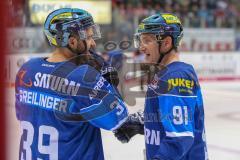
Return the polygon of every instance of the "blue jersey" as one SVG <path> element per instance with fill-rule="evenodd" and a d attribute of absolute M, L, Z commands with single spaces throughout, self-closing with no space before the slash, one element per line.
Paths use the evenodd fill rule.
<path fill-rule="evenodd" d="M 90 66 L 86 65 L 77 66 L 71 62 L 64 62 L 54 63 L 48 62 L 43 58 L 37 58 L 29 61 L 23 65 L 17 73 L 15 90 L 16 92 L 16 115 L 21 124 L 21 139 L 20 144 L 19 159 L 24 160 L 42 159 L 57 160 L 102 160 L 104 159 L 100 128 L 108 130 L 114 130 L 120 126 L 125 120 L 128 114 L 124 104 L 113 87 L 102 77 L 100 73 Z"/>
<path fill-rule="evenodd" d="M 157 73 L 154 77 L 153 81 L 148 85 L 148 89 L 146 97 L 144 116 L 144 123 L 146 151 L 146 156 L 148 160 L 156 159 L 163 160 L 207 160 L 207 149 L 205 140 L 204 123 L 204 111 L 201 91 L 196 73 L 191 65 L 181 62 L 173 62 Z"/>

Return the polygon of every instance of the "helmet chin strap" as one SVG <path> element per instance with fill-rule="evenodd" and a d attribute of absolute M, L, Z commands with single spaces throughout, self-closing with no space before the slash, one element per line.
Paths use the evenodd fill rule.
<path fill-rule="evenodd" d="M 67 46 L 68 49 L 73 53 L 78 56 L 79 55 L 83 54 L 83 53 L 87 52 L 87 44 L 86 40 L 83 40 L 84 50 L 81 52 L 79 52 L 73 49 L 68 45 Z"/>
<path fill-rule="evenodd" d="M 75 55 L 71 60 L 73 63 L 77 65 L 86 63 L 90 60 L 89 57 L 90 59 L 89 55 L 85 54 L 88 50 L 87 49 L 87 42 L 85 40 L 81 40 L 83 41 L 84 49 L 84 50 L 80 52 L 75 49 L 71 48 L 68 44 L 67 48 Z M 80 56 L 81 55 L 83 56 Z"/>
<path fill-rule="evenodd" d="M 76 51 L 73 49 L 68 45 L 66 46 L 72 53 L 76 54 Z"/>
<path fill-rule="evenodd" d="M 84 48 L 84 49 L 83 53 L 87 52 L 87 44 L 86 40 L 83 40 Z"/>
<path fill-rule="evenodd" d="M 158 42 L 159 46 L 159 52 L 160 56 L 157 62 L 157 64 L 160 64 L 162 61 L 165 55 L 169 54 L 174 48 L 175 47 L 171 47 L 168 51 L 164 52 L 162 52 L 160 51 L 162 43 L 160 41 Z"/>

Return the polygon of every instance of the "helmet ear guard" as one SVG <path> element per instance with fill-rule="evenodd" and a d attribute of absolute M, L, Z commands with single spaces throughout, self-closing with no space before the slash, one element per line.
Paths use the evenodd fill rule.
<path fill-rule="evenodd" d="M 183 33 L 182 31 L 178 37 L 177 36 L 176 47 L 177 47 L 181 45 L 182 39 L 184 34 Z"/>

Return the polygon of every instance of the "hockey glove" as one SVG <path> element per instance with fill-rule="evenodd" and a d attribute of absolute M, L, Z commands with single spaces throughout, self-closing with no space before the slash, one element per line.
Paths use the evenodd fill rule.
<path fill-rule="evenodd" d="M 143 113 L 141 112 L 136 112 L 138 113 L 130 114 L 127 120 L 121 127 L 114 131 L 114 134 L 117 139 L 123 143 L 128 143 L 132 137 L 136 135 L 136 134 L 140 134 L 143 135 L 144 133 L 144 124 L 143 119 L 144 121 Z"/>
<path fill-rule="evenodd" d="M 94 52 L 95 51 L 90 50 L 90 52 L 91 54 L 98 63 L 99 64 L 101 65 L 101 73 L 102 75 L 108 82 L 116 87 L 118 86 L 119 82 L 118 72 L 117 72 L 116 68 L 112 66 L 108 63 L 99 55 Z"/>
<path fill-rule="evenodd" d="M 101 71 L 102 76 L 108 81 L 108 82 L 116 87 L 117 87 L 119 83 L 119 79 L 117 69 L 116 71 L 115 67 L 109 66 L 105 67 L 103 67 Z"/>

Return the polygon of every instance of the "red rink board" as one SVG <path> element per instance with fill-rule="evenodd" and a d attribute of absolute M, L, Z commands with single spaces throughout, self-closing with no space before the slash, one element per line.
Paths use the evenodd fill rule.
<path fill-rule="evenodd" d="M 4 66 L 1 66 L 0 68 L 1 72 L 0 77 L 0 127 L 1 125 L 0 134 L 0 143 L 1 147 L 0 154 L 0 158 L 1 160 L 5 160 L 6 158 L 6 146 L 5 137 L 6 133 L 5 116 L 4 95 L 4 82 L 3 84 L 4 78 Z M 7 51 L 5 45 L 6 47 L 6 34 L 5 36 L 7 25 L 7 20 L 8 12 L 7 8 L 6 1 L 0 1 L 0 17 L 1 21 L 0 38 L 0 49 L 1 53 L 0 64 L 4 64 L 4 55 L 6 55 Z"/>

